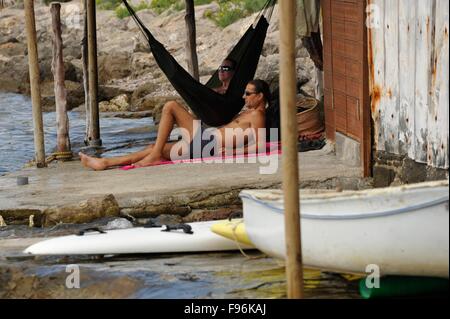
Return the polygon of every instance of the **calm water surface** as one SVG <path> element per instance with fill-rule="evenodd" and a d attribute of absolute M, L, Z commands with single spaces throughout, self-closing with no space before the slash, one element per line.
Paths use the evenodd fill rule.
<path fill-rule="evenodd" d="M 0 92 L 0 175 L 20 169 L 26 163 L 34 158 L 34 148 L 32 114 L 31 101 L 29 97 L 17 94 Z M 142 147 L 155 138 L 156 134 L 139 128 L 153 128 L 153 122 L 152 118 L 136 119 L 125 119 L 109 117 L 105 114 L 100 121 L 102 142 L 109 156 L 121 155 Z M 85 118 L 84 112 L 69 112 L 70 132 L 72 150 L 76 151 L 84 146 Z M 56 144 L 56 117 L 55 112 L 44 113 L 45 143 L 47 156 L 53 152 Z"/>

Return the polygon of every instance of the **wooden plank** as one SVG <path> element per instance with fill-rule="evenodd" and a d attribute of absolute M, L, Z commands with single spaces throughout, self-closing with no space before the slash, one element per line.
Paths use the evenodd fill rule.
<path fill-rule="evenodd" d="M 333 55 L 332 46 L 332 35 L 331 12 L 331 0 L 321 0 L 321 4 L 323 15 L 324 45 L 323 43 L 324 59 L 324 93 L 325 115 L 325 127 L 327 140 L 335 141 L 335 115 L 333 103 L 333 84 L 332 80 L 333 70 L 332 59 Z"/>
<path fill-rule="evenodd" d="M 432 36 L 430 23 L 432 14 L 433 0 L 417 0 L 417 8 L 416 12 L 417 18 L 416 41 L 416 67 L 415 112 L 414 125 L 415 149 L 414 160 L 421 163 L 427 163 L 428 131 L 428 112 L 430 105 L 429 87 L 431 70 Z"/>
<path fill-rule="evenodd" d="M 411 6 L 411 0 L 399 0 L 399 82 L 400 107 L 399 118 L 399 154 L 402 155 L 408 154 L 409 158 L 414 158 L 415 151 L 414 150 L 415 145 L 414 140 L 414 125 L 415 91 L 415 68 L 416 64 L 415 57 L 416 17 L 416 8 L 415 1 Z"/>
<path fill-rule="evenodd" d="M 82 64 L 83 84 L 85 100 L 85 134 L 84 141 L 85 145 L 88 145 L 89 138 L 89 134 L 91 131 L 91 110 L 89 96 L 89 87 L 88 64 L 88 55 L 87 32 L 87 0 L 84 0 L 83 3 L 84 21 L 83 32 L 83 36 L 81 42 L 81 58 Z"/>
<path fill-rule="evenodd" d="M 324 99 L 325 123 L 326 135 L 327 139 L 334 140 L 335 138 L 335 120 L 334 109 L 332 103 L 332 90 L 325 88 L 324 91 Z"/>
<path fill-rule="evenodd" d="M 390 153 L 397 154 L 399 153 L 399 117 L 399 58 L 399 1 L 387 1 L 385 4 L 385 20 L 384 24 L 385 50 L 386 57 L 385 80 L 386 95 L 385 104 L 385 112 L 382 113 L 382 122 L 385 127 L 385 150 Z"/>
<path fill-rule="evenodd" d="M 337 20 L 332 22 L 333 36 L 334 37 L 343 38 L 341 39 L 346 39 L 346 32 L 345 25 L 345 21 L 341 21 Z"/>
<path fill-rule="evenodd" d="M 428 164 L 435 167 L 449 169 L 448 146 L 449 124 L 449 40 L 448 36 L 449 24 L 449 0 L 436 0 L 435 22 L 436 32 L 435 39 L 431 86 L 431 105 L 428 120 L 429 129 L 428 150 L 429 157 Z"/>
<path fill-rule="evenodd" d="M 358 42 L 347 40 L 345 42 L 345 56 L 350 59 L 357 61 L 362 61 L 362 57 L 364 56 L 364 49 L 365 49 L 362 43 L 363 42 Z"/>
<path fill-rule="evenodd" d="M 348 21 L 359 23 L 364 20 L 364 6 L 362 1 L 360 1 L 356 3 L 351 3 L 347 2 L 344 4 L 345 16 L 345 20 Z"/>
<path fill-rule="evenodd" d="M 372 129 L 369 87 L 369 69 L 368 56 L 369 52 L 368 35 L 366 24 L 365 22 L 367 18 L 367 12 L 365 12 L 363 17 L 364 21 L 360 24 L 363 29 L 363 37 L 364 57 L 362 62 L 361 77 L 363 85 L 363 94 L 360 107 L 361 107 L 361 143 L 361 147 L 362 173 L 363 177 L 368 177 L 372 176 Z M 359 0 L 366 6 L 367 0 Z"/>
<path fill-rule="evenodd" d="M 285 234 L 286 246 L 286 266 L 287 294 L 289 299 L 299 298 L 303 298 L 303 272 L 301 242 L 300 210 L 299 203 L 300 199 L 299 194 L 299 175 L 297 143 L 296 96 L 295 45 L 295 22 L 296 2 L 293 0 L 285 0 L 280 3 L 280 17 L 279 15 L 280 26 L 280 101 L 283 149 L 282 163 L 283 165 L 283 178 Z"/>
<path fill-rule="evenodd" d="M 357 141 L 361 142 L 360 134 L 361 128 L 361 124 L 360 126 L 361 120 L 360 105 L 360 99 L 351 96 L 347 96 L 347 130 L 348 134 L 352 135 Z"/>
<path fill-rule="evenodd" d="M 363 95 L 363 88 L 362 81 L 357 81 L 350 79 L 352 78 L 347 77 L 345 80 L 346 84 L 346 94 L 349 96 L 351 96 L 358 99 L 361 99 Z"/>
<path fill-rule="evenodd" d="M 346 135 L 347 133 L 347 107 L 346 102 L 347 104 L 345 92 L 343 93 L 336 90 L 334 90 L 334 100 L 335 120 L 336 130 Z"/>
<path fill-rule="evenodd" d="M 94 147 L 98 147 L 102 145 L 102 142 L 100 138 L 100 121 L 98 99 L 98 70 L 97 51 L 96 6 L 95 1 L 87 0 L 87 10 L 88 54 L 88 68 L 89 90 L 89 101 L 91 114 L 90 115 L 90 129 L 88 141 L 90 146 Z"/>
<path fill-rule="evenodd" d="M 346 76 L 346 61 L 343 57 L 336 55 L 334 55 L 333 58 L 333 68 L 334 74 L 341 76 Z"/>
<path fill-rule="evenodd" d="M 383 34 L 384 18 L 384 8 L 385 0 L 369 0 L 368 14 L 369 52 L 368 56 L 369 62 L 369 70 L 371 105 L 371 111 L 374 124 L 374 146 L 377 151 L 384 151 L 385 149 L 384 126 L 382 125 L 381 118 L 384 111 L 384 91 L 385 69 L 384 32 Z"/>
<path fill-rule="evenodd" d="M 348 22 L 350 21 L 345 21 L 345 28 L 346 38 L 347 40 L 358 41 L 363 41 L 363 33 L 364 29 L 361 25 L 360 23 Z"/>
<path fill-rule="evenodd" d="M 332 44 L 333 55 L 339 55 L 343 57 L 347 56 L 346 55 L 346 47 L 345 40 L 337 37 L 335 37 L 333 35 Z"/>
<path fill-rule="evenodd" d="M 196 36 L 195 11 L 194 4 L 194 0 L 185 0 L 186 12 L 185 17 L 185 21 L 187 36 L 185 47 L 186 48 L 187 62 L 188 69 L 190 73 L 194 79 L 199 80 L 199 71 L 197 51 Z"/>
<path fill-rule="evenodd" d="M 333 74 L 333 88 L 335 91 L 339 91 L 345 94 L 346 90 L 346 82 L 345 75 L 340 75 L 335 72 Z"/>
<path fill-rule="evenodd" d="M 43 119 L 40 88 L 40 76 L 38 56 L 35 13 L 34 6 L 34 1 L 30 0 L 24 0 L 25 22 L 25 32 L 27 39 L 29 71 L 32 106 L 32 112 L 34 132 L 34 140 L 36 167 L 41 168 L 46 167 L 45 156 L 45 145 Z"/>
<path fill-rule="evenodd" d="M 57 151 L 62 153 L 71 151 L 71 147 L 69 133 L 69 119 L 67 113 L 67 92 L 65 86 L 65 76 L 63 54 L 63 48 L 60 9 L 61 11 L 61 4 L 55 2 L 51 4 L 52 27 L 54 36 L 53 41 L 53 49 L 52 70 L 54 77 L 54 87 L 56 111 L 57 135 Z"/>
<path fill-rule="evenodd" d="M 332 69 L 324 66 L 324 88 L 327 89 L 331 90 L 332 88 Z"/>
<path fill-rule="evenodd" d="M 366 59 L 365 58 L 363 62 L 356 61 L 352 61 L 350 60 L 346 61 L 346 76 L 353 79 L 354 80 L 360 81 L 362 82 L 367 80 L 364 76 L 363 64 L 367 63 Z"/>
<path fill-rule="evenodd" d="M 336 19 L 341 20 L 345 20 L 345 2 L 336 0 L 332 0 L 331 3 L 331 17 L 333 21 L 336 21 Z"/>

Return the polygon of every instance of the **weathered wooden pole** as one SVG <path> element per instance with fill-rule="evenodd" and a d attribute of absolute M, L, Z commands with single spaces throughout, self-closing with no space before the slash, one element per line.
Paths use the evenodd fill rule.
<path fill-rule="evenodd" d="M 91 130 L 91 110 L 89 98 L 89 87 L 88 64 L 88 59 L 87 30 L 87 0 L 83 1 L 84 18 L 83 37 L 81 43 L 82 66 L 83 78 L 83 83 L 85 99 L 85 112 L 86 120 L 85 135 L 84 142 L 86 146 L 89 145 L 89 134 Z"/>
<path fill-rule="evenodd" d="M 88 67 L 89 89 L 90 119 L 89 145 L 94 147 L 101 146 L 102 143 L 100 137 L 99 109 L 98 104 L 98 78 L 97 55 L 96 19 L 95 0 L 87 0 L 87 14 L 88 36 Z"/>
<path fill-rule="evenodd" d="M 303 276 L 300 232 L 299 179 L 297 140 L 298 133 L 296 115 L 296 78 L 295 55 L 295 34 L 296 0 L 284 0 L 279 2 L 280 16 L 280 95 L 281 109 L 282 147 L 283 186 L 285 213 L 286 263 L 287 289 L 288 299 L 303 298 Z"/>
<path fill-rule="evenodd" d="M 38 61 L 37 43 L 34 6 L 34 0 L 24 0 L 25 21 L 25 25 L 27 38 L 28 48 L 29 69 L 33 119 L 34 131 L 34 136 L 35 154 L 36 166 L 39 168 L 46 167 L 45 158 L 44 133 L 43 126 L 43 118 L 41 105 L 40 82 L 40 77 Z"/>
<path fill-rule="evenodd" d="M 195 79 L 199 80 L 199 73 L 198 60 L 196 48 L 196 34 L 195 13 L 194 0 L 185 0 L 186 6 L 186 12 L 185 19 L 187 34 L 186 47 L 187 59 L 188 71 Z"/>
<path fill-rule="evenodd" d="M 67 92 L 65 86 L 65 74 L 63 56 L 63 49 L 60 13 L 61 5 L 60 3 L 51 3 L 52 27 L 54 35 L 53 48 L 52 70 L 54 77 L 54 86 L 56 110 L 57 134 L 57 152 L 61 153 L 70 152 L 71 148 L 69 134 L 69 119 L 67 113 Z"/>

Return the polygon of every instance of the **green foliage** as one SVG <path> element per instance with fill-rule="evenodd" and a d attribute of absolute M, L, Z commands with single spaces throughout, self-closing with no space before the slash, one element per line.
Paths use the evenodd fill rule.
<path fill-rule="evenodd" d="M 219 11 L 215 13 L 208 12 L 207 17 L 213 20 L 219 26 L 223 28 L 229 25 L 262 9 L 267 0 L 219 0 L 218 2 L 220 7 Z"/>
<path fill-rule="evenodd" d="M 153 0 L 151 4 L 151 9 L 152 9 L 157 13 L 159 14 L 167 10 L 177 3 L 182 1 L 176 0 Z M 184 0 L 183 0 L 183 4 L 184 2 Z"/>
<path fill-rule="evenodd" d="M 177 2 L 172 6 L 173 10 L 177 11 L 181 11 L 185 9 L 186 5 L 185 6 L 185 1 L 179 1 Z"/>
<path fill-rule="evenodd" d="M 212 0 L 194 0 L 194 4 L 197 5 L 202 5 L 209 4 L 214 1 Z"/>
<path fill-rule="evenodd" d="M 122 19 L 126 17 L 130 16 L 130 14 L 128 10 L 124 7 L 119 6 L 114 10 L 117 18 Z"/>
<path fill-rule="evenodd" d="M 123 6 L 118 6 L 115 10 L 115 12 L 116 16 L 120 19 L 130 16 L 130 14 L 128 10 Z M 138 4 L 140 5 L 135 6 L 131 5 L 135 12 L 146 9 L 149 9 L 150 7 L 150 6 L 147 2 L 143 1 L 142 1 Z"/>
<path fill-rule="evenodd" d="M 62 3 L 72 1 L 70 0 L 57 0 L 59 1 L 53 0 L 43 0 L 43 3 L 46 5 L 48 5 L 53 2 L 60 2 Z"/>
<path fill-rule="evenodd" d="M 96 4 L 98 9 L 105 10 L 114 10 L 123 2 L 120 0 L 96 0 Z"/>
<path fill-rule="evenodd" d="M 253 0 L 249 1 L 243 1 L 244 5 L 244 9 L 247 15 L 248 14 L 252 14 L 261 10 L 266 3 L 266 0 Z"/>
<path fill-rule="evenodd" d="M 165 11 L 170 9 L 176 11 L 180 11 L 185 9 L 185 0 L 153 0 L 151 6 L 151 7 L 155 12 L 159 14 Z M 199 5 L 209 4 L 210 3 L 214 1 L 212 0 L 194 0 L 194 5 L 198 6 Z"/>
<path fill-rule="evenodd" d="M 244 11 L 238 0 L 236 1 L 230 0 L 232 1 L 219 1 L 220 7 L 219 11 L 213 14 L 211 18 L 220 27 L 224 28 L 229 25 L 235 22 L 244 16 Z"/>
<path fill-rule="evenodd" d="M 219 26 L 223 28 L 262 9 L 267 0 L 216 0 L 219 5 L 219 10 L 216 12 L 206 11 L 204 16 L 212 20 Z M 180 11 L 185 9 L 185 0 L 153 0 L 149 5 L 147 1 L 143 1 L 137 6 L 132 7 L 137 11 L 150 8 L 158 14 L 168 10 Z M 115 10 L 116 16 L 121 19 L 130 15 L 128 12 L 121 4 L 122 0 L 96 0 L 97 6 L 99 9 L 108 10 Z M 215 0 L 193 0 L 196 6 L 200 5 L 209 4 Z"/>

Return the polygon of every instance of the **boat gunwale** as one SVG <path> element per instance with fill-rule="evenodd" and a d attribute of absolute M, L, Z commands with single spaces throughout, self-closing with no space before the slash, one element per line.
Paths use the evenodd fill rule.
<path fill-rule="evenodd" d="M 411 206 L 399 208 L 381 212 L 371 213 L 358 213 L 333 215 L 300 213 L 301 218 L 317 220 L 348 220 L 361 219 L 374 218 L 385 217 L 409 213 L 426 208 L 438 205 L 449 202 L 449 196 L 445 196 L 437 199 L 421 203 Z M 278 207 L 270 204 L 249 194 L 243 193 L 241 191 L 240 197 L 244 199 L 249 199 L 256 203 L 260 205 L 276 212 L 280 214 L 284 214 L 284 209 Z M 245 213 L 244 216 L 245 219 Z"/>
<path fill-rule="evenodd" d="M 440 187 L 445 188 L 449 188 L 449 180 L 440 180 L 438 181 L 426 182 L 420 183 L 397 186 L 393 187 L 377 188 L 361 190 L 352 190 L 337 192 L 339 191 L 331 191 L 327 189 L 305 189 L 300 190 L 302 199 L 312 200 L 316 199 L 319 200 L 331 198 L 358 198 L 366 196 L 373 196 L 387 193 L 391 195 L 394 193 L 404 193 L 405 191 L 412 190 L 435 188 Z M 272 190 L 264 189 L 249 189 L 241 191 L 241 192 L 262 200 L 269 200 L 274 201 L 273 197 L 279 197 L 282 199 L 283 194 L 281 189 Z"/>

